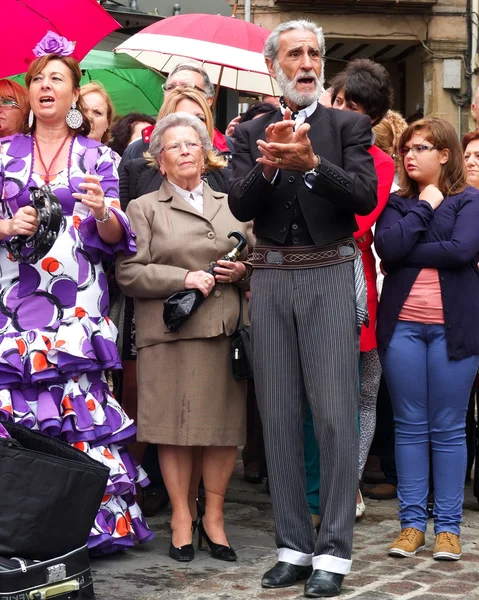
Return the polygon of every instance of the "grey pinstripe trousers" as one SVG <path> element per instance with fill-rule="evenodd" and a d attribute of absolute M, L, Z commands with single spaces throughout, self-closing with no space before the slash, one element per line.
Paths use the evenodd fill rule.
<path fill-rule="evenodd" d="M 279 559 L 297 565 L 313 564 L 314 568 L 344 574 L 350 571 L 357 488 L 359 383 L 358 374 L 359 340 L 356 323 L 353 260 L 342 264 L 308 269 L 256 269 L 252 276 L 250 310 L 256 392 L 262 420 Z M 315 545 L 310 513 L 306 498 L 303 438 L 304 407 L 306 402 L 310 403 L 321 462 L 320 509 L 321 525 Z"/>

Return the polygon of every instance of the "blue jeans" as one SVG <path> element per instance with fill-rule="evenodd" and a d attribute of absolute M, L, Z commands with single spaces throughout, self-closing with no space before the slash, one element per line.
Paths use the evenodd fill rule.
<path fill-rule="evenodd" d="M 425 532 L 427 523 L 427 500 L 429 484 L 429 449 L 431 446 L 434 486 L 434 528 L 436 534 L 447 531 L 459 535 L 462 512 L 467 455 L 465 433 L 465 422 L 470 392 L 479 364 L 479 356 L 473 356 L 457 361 L 448 359 L 444 325 L 429 325 L 416 322 L 398 321 L 392 338 L 386 351 L 381 358 L 394 412 L 396 435 L 396 461 L 398 477 L 399 516 L 402 528 L 412 527 Z"/>

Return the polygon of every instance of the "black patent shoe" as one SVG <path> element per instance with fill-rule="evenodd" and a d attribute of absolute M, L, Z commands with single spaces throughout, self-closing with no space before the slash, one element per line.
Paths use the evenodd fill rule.
<path fill-rule="evenodd" d="M 215 543 L 211 541 L 205 530 L 202 520 L 199 520 L 198 523 L 198 550 L 203 550 L 203 540 L 205 540 L 210 550 L 212 558 L 213 558 L 225 561 L 232 562 L 237 560 L 237 556 L 234 550 L 231 546 L 227 546 Z"/>
<path fill-rule="evenodd" d="M 171 540 L 169 550 L 169 556 L 174 559 L 180 562 L 189 562 L 193 560 L 195 554 L 193 544 L 188 544 L 181 547 L 175 547 Z M 192 534 L 194 534 L 196 530 L 197 526 L 197 522 L 195 519 L 192 523 Z"/>
<path fill-rule="evenodd" d="M 275 566 L 264 574 L 261 581 L 262 588 L 283 588 L 295 585 L 299 581 L 308 578 L 312 572 L 312 567 L 295 565 L 287 562 L 278 561 Z"/>
<path fill-rule="evenodd" d="M 340 595 L 341 587 L 345 575 L 330 572 L 328 571 L 315 569 L 306 583 L 304 592 L 306 597 L 311 598 L 331 597 Z"/>
<path fill-rule="evenodd" d="M 185 545 L 181 547 L 175 547 L 171 541 L 169 549 L 169 556 L 175 560 L 179 562 L 189 562 L 193 560 L 195 555 L 194 548 L 192 543 Z"/>

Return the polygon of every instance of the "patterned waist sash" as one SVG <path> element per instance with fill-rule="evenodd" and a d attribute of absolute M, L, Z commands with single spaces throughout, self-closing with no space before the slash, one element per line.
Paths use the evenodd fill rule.
<path fill-rule="evenodd" d="M 301 246 L 303 247 L 270 245 L 262 239 L 258 241 L 248 259 L 253 265 L 255 269 L 262 268 L 300 269 L 327 266 L 353 260 L 357 257 L 359 252 L 353 237 L 342 239 L 320 247 L 314 246 Z"/>

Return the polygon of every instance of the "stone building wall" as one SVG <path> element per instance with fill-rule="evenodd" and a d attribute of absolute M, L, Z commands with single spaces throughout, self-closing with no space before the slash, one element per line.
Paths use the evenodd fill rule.
<path fill-rule="evenodd" d="M 292 19 L 305 17 L 314 20 L 323 27 L 328 48 L 332 50 L 339 41 L 348 52 L 341 56 L 341 51 L 333 53 L 326 64 L 326 79 L 341 69 L 350 48 L 360 48 L 363 43 L 365 48 L 352 56 L 374 58 L 378 51 L 378 61 L 383 63 L 390 72 L 396 90 L 396 106 L 407 116 L 412 116 L 421 106 L 426 114 L 447 118 L 459 130 L 459 107 L 452 101 L 452 91 L 443 89 L 443 62 L 445 58 L 462 58 L 462 88 L 458 93 L 464 93 L 466 89 L 464 74 L 467 37 L 466 0 L 405 0 L 361 0 L 354 12 L 345 5 L 344 0 L 288 0 L 251 0 L 251 21 L 269 29 L 274 29 L 279 23 Z M 464 132 L 473 124 L 469 122 L 469 105 L 462 109 L 460 128 Z M 236 15 L 242 19 L 244 12 L 244 0 L 239 0 Z M 381 48 L 390 45 L 393 49 L 381 55 Z M 477 84 L 473 76 L 472 87 Z"/>

